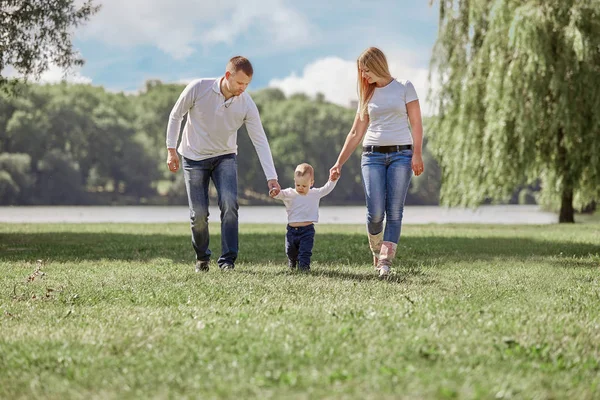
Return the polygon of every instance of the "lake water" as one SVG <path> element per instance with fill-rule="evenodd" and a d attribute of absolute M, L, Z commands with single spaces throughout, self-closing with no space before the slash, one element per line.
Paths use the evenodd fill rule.
<path fill-rule="evenodd" d="M 182 206 L 37 206 L 31 207 L 25 206 L 5 207 L 0 207 L 0 222 L 7 223 L 149 223 L 184 222 L 190 221 L 188 207 Z M 537 205 L 500 205 L 498 206 L 483 206 L 477 209 L 449 208 L 434 206 L 405 206 L 403 224 L 429 224 L 464 223 L 487 224 L 549 224 L 557 222 L 557 214 L 540 211 Z M 327 207 L 320 207 L 320 224 L 365 224 L 366 207 L 362 206 L 351 206 Z M 286 213 L 283 206 L 241 206 L 239 213 L 240 223 L 286 223 Z M 219 211 L 217 207 L 210 207 L 210 221 L 219 221 Z"/>

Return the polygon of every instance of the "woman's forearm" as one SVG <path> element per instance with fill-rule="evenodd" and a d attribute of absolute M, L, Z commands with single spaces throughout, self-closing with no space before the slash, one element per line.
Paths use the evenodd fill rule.
<path fill-rule="evenodd" d="M 337 160 L 337 164 L 341 166 L 345 164 L 360 142 L 361 137 L 357 135 L 356 131 L 351 131 L 347 136 L 342 149 L 339 155 Z"/>
<path fill-rule="evenodd" d="M 419 101 L 417 100 L 407 104 L 407 111 L 411 127 L 411 131 L 413 142 L 413 153 L 418 154 L 422 154 L 423 132 L 423 126 Z"/>
<path fill-rule="evenodd" d="M 413 143 L 413 153 L 418 154 L 422 154 L 423 132 L 422 124 L 416 124 L 418 125 L 414 127 L 412 131 Z"/>

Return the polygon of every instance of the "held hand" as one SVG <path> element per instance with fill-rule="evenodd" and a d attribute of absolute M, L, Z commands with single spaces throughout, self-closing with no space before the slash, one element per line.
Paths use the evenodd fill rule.
<path fill-rule="evenodd" d="M 412 169 L 415 175 L 418 176 L 424 171 L 424 165 L 421 154 L 413 154 L 412 161 Z"/>
<path fill-rule="evenodd" d="M 179 167 L 179 159 L 178 157 L 175 149 L 168 149 L 167 165 L 169 170 L 174 173 L 178 171 Z"/>
<path fill-rule="evenodd" d="M 342 167 L 338 164 L 336 163 L 330 170 L 330 175 L 329 179 L 332 181 L 334 181 L 338 180 L 341 175 L 341 169 Z"/>
<path fill-rule="evenodd" d="M 268 181 L 269 195 L 270 197 L 274 197 L 280 193 L 281 189 L 281 188 L 277 180 L 276 179 L 272 179 Z"/>

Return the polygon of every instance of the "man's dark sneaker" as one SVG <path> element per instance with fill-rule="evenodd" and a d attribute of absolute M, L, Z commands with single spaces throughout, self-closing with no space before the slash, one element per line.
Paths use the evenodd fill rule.
<path fill-rule="evenodd" d="M 229 263 L 224 263 L 220 265 L 220 269 L 223 271 L 233 271 L 234 269 L 234 265 Z"/>
<path fill-rule="evenodd" d="M 291 270 L 295 270 L 297 267 L 297 261 L 289 260 L 288 261 L 288 265 Z"/>
<path fill-rule="evenodd" d="M 197 261 L 195 267 L 195 271 L 198 272 L 205 272 L 209 271 L 209 261 Z"/>
<path fill-rule="evenodd" d="M 310 266 L 301 265 L 298 267 L 298 271 L 301 272 L 307 273 L 311 271 Z"/>

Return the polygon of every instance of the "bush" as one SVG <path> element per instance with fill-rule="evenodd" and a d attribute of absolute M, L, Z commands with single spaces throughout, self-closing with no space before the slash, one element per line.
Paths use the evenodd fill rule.
<path fill-rule="evenodd" d="M 71 156 L 58 150 L 52 150 L 39 162 L 38 167 L 40 173 L 36 191 L 39 195 L 36 200 L 39 204 L 55 205 L 68 204 L 88 204 L 87 197 L 82 184 L 82 177 L 78 165 L 73 161 Z"/>
<path fill-rule="evenodd" d="M 0 172 L 4 172 L 3 177 L 3 187 L 0 196 L 2 204 L 31 204 L 33 199 L 33 189 L 35 180 L 31 172 L 31 158 L 28 154 L 16 153 L 0 153 Z"/>
<path fill-rule="evenodd" d="M 18 186 L 11 177 L 11 175 L 6 171 L 0 170 L 0 204 L 5 205 L 12 205 L 17 203 L 18 196 L 20 191 Z"/>

